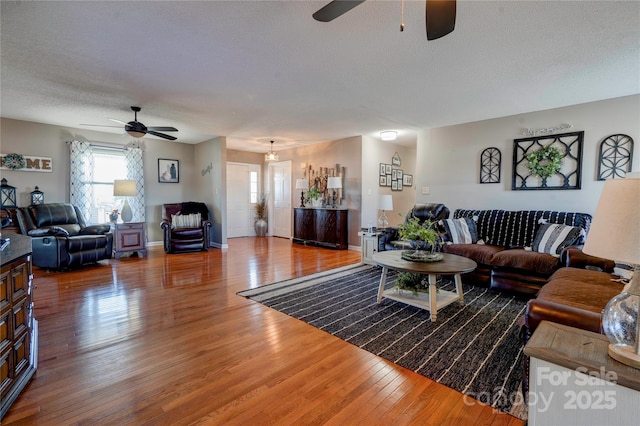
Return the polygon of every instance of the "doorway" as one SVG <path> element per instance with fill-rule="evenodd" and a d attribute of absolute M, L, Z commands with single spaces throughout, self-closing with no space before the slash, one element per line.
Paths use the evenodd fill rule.
<path fill-rule="evenodd" d="M 255 235 L 255 230 L 253 224 L 253 206 L 257 200 L 260 183 L 260 174 L 261 166 L 254 164 L 237 163 L 227 162 L 227 238 L 235 238 Z"/>
<path fill-rule="evenodd" d="M 291 238 L 292 234 L 291 230 L 292 214 L 291 209 L 292 205 L 291 196 L 291 161 L 269 163 L 269 171 L 271 191 L 271 195 L 269 227 L 272 229 L 271 235 L 286 238 Z"/>

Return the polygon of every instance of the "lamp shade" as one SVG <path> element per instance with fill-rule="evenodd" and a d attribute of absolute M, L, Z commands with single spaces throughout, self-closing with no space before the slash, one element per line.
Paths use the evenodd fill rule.
<path fill-rule="evenodd" d="M 378 199 L 378 209 L 382 210 L 389 211 L 393 210 L 393 206 L 392 195 L 384 194 L 386 195 L 380 195 Z"/>
<path fill-rule="evenodd" d="M 327 188 L 332 189 L 341 189 L 342 187 L 342 179 L 339 177 L 329 177 L 327 183 Z"/>
<path fill-rule="evenodd" d="M 301 190 L 305 191 L 309 189 L 309 183 L 308 179 L 300 178 L 302 179 L 296 179 L 295 188 L 297 190 Z"/>
<path fill-rule="evenodd" d="M 114 188 L 113 195 L 123 197 L 136 196 L 137 192 L 136 181 L 132 180 L 114 180 Z"/>
<path fill-rule="evenodd" d="M 589 230 L 583 251 L 588 254 L 620 262 L 631 263 L 636 265 L 640 264 L 640 175 L 633 173 L 622 179 L 610 179 L 606 181 Z"/>

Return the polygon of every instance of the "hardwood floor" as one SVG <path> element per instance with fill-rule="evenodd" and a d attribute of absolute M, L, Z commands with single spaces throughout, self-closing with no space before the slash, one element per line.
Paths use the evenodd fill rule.
<path fill-rule="evenodd" d="M 229 240 L 229 250 L 210 249 L 207 253 L 165 255 L 160 246 L 150 248 L 148 257 L 105 261 L 71 272 L 50 272 L 35 268 L 35 314 L 39 322 L 39 363 L 37 373 L 2 421 L 2 425 L 19 424 L 377 424 L 464 424 L 521 425 L 522 421 L 479 404 L 466 405 L 461 394 L 283 314 L 236 295 L 237 291 L 360 261 L 360 252 L 322 249 L 300 246 L 278 238 L 242 238 Z"/>

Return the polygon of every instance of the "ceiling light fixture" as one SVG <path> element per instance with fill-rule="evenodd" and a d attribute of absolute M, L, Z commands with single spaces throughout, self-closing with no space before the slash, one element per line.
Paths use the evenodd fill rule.
<path fill-rule="evenodd" d="M 271 145 L 271 149 L 269 152 L 265 154 L 265 161 L 267 162 L 274 161 L 278 161 L 279 157 L 278 154 L 273 151 L 273 145 L 274 141 L 272 140 L 270 141 Z"/>
<path fill-rule="evenodd" d="M 384 141 L 391 141 L 396 140 L 397 136 L 397 132 L 395 131 L 382 131 L 380 134 L 381 139 Z"/>

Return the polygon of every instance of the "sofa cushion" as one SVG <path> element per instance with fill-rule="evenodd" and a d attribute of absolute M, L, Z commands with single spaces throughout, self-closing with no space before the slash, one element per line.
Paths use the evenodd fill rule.
<path fill-rule="evenodd" d="M 550 301 L 558 304 L 571 306 L 577 308 L 597 313 L 601 313 L 608 301 L 622 291 L 623 285 L 619 283 L 612 281 L 613 276 L 603 272 L 579 269 L 575 268 L 566 267 L 558 270 L 551 276 L 547 284 L 542 287 L 538 293 L 537 299 L 543 301 Z"/>
<path fill-rule="evenodd" d="M 491 257 L 490 264 L 494 267 L 513 268 L 536 272 L 536 274 L 549 276 L 558 268 L 559 262 L 558 258 L 551 255 L 522 249 L 508 249 L 496 253 Z"/>
<path fill-rule="evenodd" d="M 189 228 L 196 228 L 201 226 L 202 219 L 200 213 L 191 213 L 193 214 L 179 215 L 171 215 L 171 225 L 172 229 Z"/>
<path fill-rule="evenodd" d="M 532 244 L 532 250 L 536 252 L 549 254 L 559 256 L 562 251 L 567 247 L 572 245 L 580 239 L 583 232 L 581 228 L 566 225 L 545 223 L 540 226 L 537 231 Z"/>
<path fill-rule="evenodd" d="M 31 205 L 29 209 L 33 218 L 34 226 L 38 228 L 46 227 L 52 225 L 76 224 L 80 223 L 73 205 L 64 203 L 50 203 L 50 204 Z"/>
<path fill-rule="evenodd" d="M 492 245 L 476 244 L 454 244 L 450 245 L 444 245 L 443 250 L 444 252 L 469 258 L 480 264 L 489 265 L 495 254 L 504 250 L 504 248 Z"/>
<path fill-rule="evenodd" d="M 476 225 L 474 220 L 470 218 L 461 218 L 457 219 L 447 219 L 437 222 L 443 227 L 446 234 L 446 241 L 455 244 L 475 244 L 478 240 Z"/>

